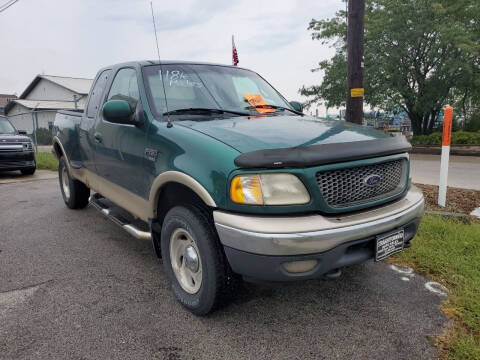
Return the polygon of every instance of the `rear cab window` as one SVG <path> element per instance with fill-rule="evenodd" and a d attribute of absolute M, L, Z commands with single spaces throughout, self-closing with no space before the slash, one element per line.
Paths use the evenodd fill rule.
<path fill-rule="evenodd" d="M 113 70 L 108 69 L 103 71 L 98 77 L 92 90 L 88 104 L 86 114 L 88 118 L 94 118 L 98 114 L 99 108 L 104 90 Z"/>

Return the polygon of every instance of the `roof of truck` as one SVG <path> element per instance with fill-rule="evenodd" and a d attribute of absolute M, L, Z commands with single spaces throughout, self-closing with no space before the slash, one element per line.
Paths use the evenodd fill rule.
<path fill-rule="evenodd" d="M 248 69 L 236 66 L 224 64 L 207 62 L 195 61 L 170 60 L 162 60 L 161 63 L 163 65 L 181 64 L 192 65 L 201 65 L 220 66 L 225 67 L 238 68 L 248 70 Z M 141 60 L 137 61 L 133 61 L 121 63 L 114 64 L 105 67 L 100 70 L 112 68 L 116 68 L 126 66 L 135 66 L 139 65 L 140 66 L 159 65 L 161 61 L 157 60 Z"/>

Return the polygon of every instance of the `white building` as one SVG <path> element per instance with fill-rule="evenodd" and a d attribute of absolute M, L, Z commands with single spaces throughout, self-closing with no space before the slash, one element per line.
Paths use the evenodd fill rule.
<path fill-rule="evenodd" d="M 53 124 L 57 110 L 83 110 L 92 83 L 91 79 L 65 77 L 45 75 L 37 75 L 33 81 L 32 81 L 18 99 L 9 102 L 5 108 L 5 114 L 16 128 L 20 130 L 26 130 L 30 135 L 33 131 L 35 123 L 35 128 L 45 128 L 50 129 Z"/>

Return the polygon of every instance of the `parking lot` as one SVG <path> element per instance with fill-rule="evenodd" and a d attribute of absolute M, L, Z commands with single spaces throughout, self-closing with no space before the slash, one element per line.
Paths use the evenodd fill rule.
<path fill-rule="evenodd" d="M 35 181 L 0 184 L 0 359 L 7 359 L 306 359 L 436 359 L 436 353 L 430 339 L 445 326 L 446 319 L 438 307 L 443 297 L 426 289 L 427 279 L 415 274 L 406 274 L 395 270 L 387 263 L 369 263 L 348 268 L 337 281 L 318 280 L 301 283 L 274 285 L 245 284 L 239 291 L 234 302 L 205 318 L 196 317 L 179 305 L 170 291 L 159 259 L 155 257 L 150 243 L 133 238 L 91 208 L 74 212 L 64 207 L 56 178 Z"/>

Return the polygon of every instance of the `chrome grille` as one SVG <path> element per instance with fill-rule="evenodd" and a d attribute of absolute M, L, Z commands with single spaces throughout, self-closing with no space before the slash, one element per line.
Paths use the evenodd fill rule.
<path fill-rule="evenodd" d="M 318 172 L 316 177 L 319 188 L 322 193 L 325 200 L 329 206 L 338 208 L 375 201 L 384 198 L 395 195 L 401 192 L 406 182 L 406 176 L 407 159 L 400 159 L 392 161 L 363 166 Z M 380 177 L 381 181 L 375 185 L 368 185 L 366 180 L 373 175 Z"/>
<path fill-rule="evenodd" d="M 0 145 L 0 152 L 16 152 L 26 150 L 32 150 L 32 143 L 30 142 L 1 142 Z"/>

